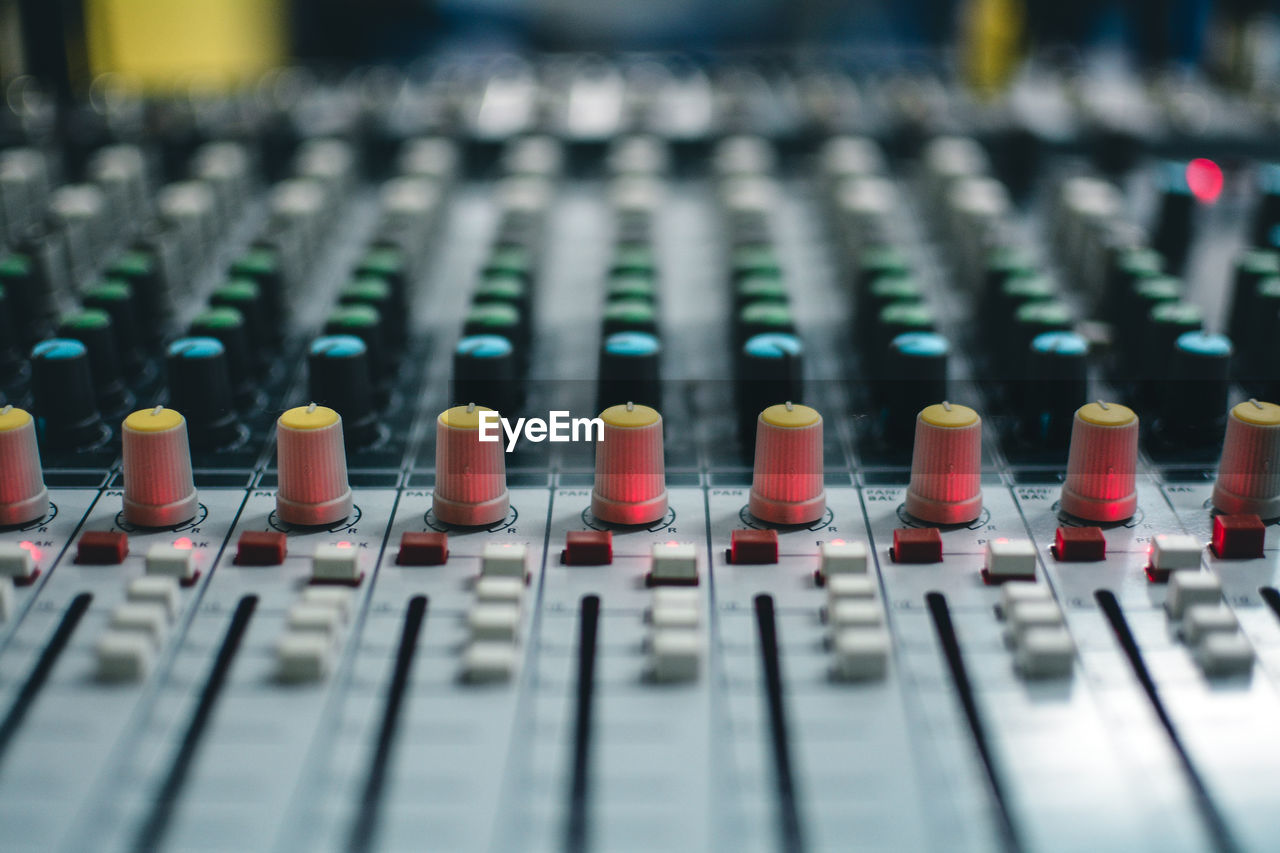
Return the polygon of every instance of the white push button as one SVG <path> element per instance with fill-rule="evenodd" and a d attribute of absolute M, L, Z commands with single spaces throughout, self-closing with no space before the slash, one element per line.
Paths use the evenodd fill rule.
<path fill-rule="evenodd" d="M 468 615 L 468 625 L 473 641 L 491 641 L 514 642 L 517 638 L 520 625 L 520 610 L 518 606 L 510 604 L 498 604 L 478 603 L 471 608 Z"/>
<path fill-rule="evenodd" d="M 4 622 L 11 618 L 15 605 L 15 592 L 12 579 L 5 577 L 0 577 L 0 622 Z"/>
<path fill-rule="evenodd" d="M 526 574 L 527 554 L 527 546 L 520 543 L 491 543 L 485 545 L 482 554 L 482 574 L 487 577 L 514 577 L 524 580 Z"/>
<path fill-rule="evenodd" d="M 650 645 L 650 674 L 655 680 L 666 682 L 695 680 L 698 676 L 701 653 L 701 640 L 698 632 L 685 630 L 658 630 L 653 633 Z"/>
<path fill-rule="evenodd" d="M 314 580 L 352 583 L 360 580 L 362 576 L 359 563 L 359 549 L 350 545 L 332 544 L 327 543 L 316 546 L 312 561 L 312 576 Z"/>
<path fill-rule="evenodd" d="M 308 586 L 302 591 L 301 601 L 306 604 L 326 607 L 336 611 L 344 624 L 349 617 L 354 595 L 351 589 L 337 586 Z"/>
<path fill-rule="evenodd" d="M 1068 676 L 1072 673 L 1075 649 L 1073 641 L 1064 627 L 1039 627 L 1028 630 L 1020 637 L 1015 654 L 1015 667 L 1023 675 L 1030 678 L 1052 678 Z"/>
<path fill-rule="evenodd" d="M 1253 649 L 1241 632 L 1234 633 L 1210 633 L 1203 638 L 1196 649 L 1195 656 L 1205 674 L 1209 676 L 1221 676 L 1248 673 L 1252 669 Z"/>
<path fill-rule="evenodd" d="M 867 600 L 876 598 L 877 587 L 875 580 L 868 575 L 844 574 L 828 577 L 826 584 L 828 607 L 840 600 L 849 599 L 860 599 Z"/>
<path fill-rule="evenodd" d="M 149 575 L 133 579 L 129 584 L 126 592 L 127 600 L 131 602 L 158 605 L 163 607 L 170 622 L 176 617 L 179 607 L 180 599 L 178 582 L 174 578 L 155 575 Z"/>
<path fill-rule="evenodd" d="M 290 608 L 287 619 L 287 630 L 291 632 L 317 632 L 331 641 L 337 636 L 342 624 L 342 615 L 340 611 L 330 606 L 300 602 Z"/>
<path fill-rule="evenodd" d="M 656 581 L 696 582 L 698 576 L 696 547 L 692 544 L 680 543 L 656 543 L 652 548 L 651 577 Z"/>
<path fill-rule="evenodd" d="M 820 547 L 820 565 L 822 574 L 827 578 L 842 574 L 865 574 L 867 570 L 867 546 L 860 541 L 843 542 L 824 542 Z"/>
<path fill-rule="evenodd" d="M 175 578 L 180 582 L 190 582 L 196 577 L 194 552 L 190 549 L 183 549 L 164 544 L 154 544 L 148 551 L 145 558 L 146 574 Z"/>
<path fill-rule="evenodd" d="M 1037 553 L 1033 543 L 1025 539 L 1008 539 L 1000 538 L 989 542 L 986 547 L 985 568 L 989 576 L 995 579 L 1011 578 L 1030 579 L 1034 578 L 1036 573 Z"/>
<path fill-rule="evenodd" d="M 130 632 L 109 631 L 99 638 L 95 648 L 98 678 L 105 681 L 137 681 L 146 677 L 154 661 L 155 648 L 151 640 L 142 633 Z"/>
<path fill-rule="evenodd" d="M 280 680 L 288 682 L 318 681 L 327 677 L 330 671 L 333 655 L 333 645 L 330 638 L 320 633 L 312 632 L 288 632 L 279 640 L 277 647 L 277 670 Z"/>
<path fill-rule="evenodd" d="M 835 634 L 846 628 L 861 628 L 880 627 L 883 622 L 883 614 L 881 606 L 875 600 L 853 599 L 842 599 L 833 603 L 828 610 L 828 620 Z"/>
<path fill-rule="evenodd" d="M 1222 604 L 1194 604 L 1187 607 L 1183 613 L 1182 628 L 1183 637 L 1188 644 L 1194 646 L 1201 642 L 1210 633 L 1235 633 L 1239 627 L 1238 621 L 1230 608 Z"/>
<path fill-rule="evenodd" d="M 869 680 L 882 678 L 886 672 L 890 648 L 889 634 L 881 628 L 857 627 L 838 631 L 833 640 L 834 659 L 831 670 L 832 677 L 841 680 Z"/>
<path fill-rule="evenodd" d="M 462 663 L 462 678 L 466 681 L 477 683 L 490 683 L 510 680 L 517 665 L 517 648 L 511 644 L 498 642 L 474 642 L 469 645 L 464 653 Z"/>
<path fill-rule="evenodd" d="M 526 586 L 522 578 L 511 577 L 482 577 L 476 581 L 474 589 L 476 600 L 482 603 L 490 603 L 516 605 L 521 604 Z"/>
<path fill-rule="evenodd" d="M 162 604 L 150 603 L 126 603 L 116 607 L 111 616 L 110 627 L 113 632 L 131 632 L 138 633 L 148 638 L 153 645 L 158 648 L 163 645 L 167 632 L 169 617 L 168 612 Z"/>
<path fill-rule="evenodd" d="M 1198 568 L 1200 564 L 1203 544 L 1193 536 L 1186 534 L 1159 534 L 1154 537 L 1151 555 L 1151 568 L 1163 572 Z"/>
<path fill-rule="evenodd" d="M 36 569 L 35 559 L 29 550 L 16 543 L 8 542 L 0 542 L 0 575 L 10 578 L 17 583 L 28 581 L 35 575 Z"/>
<path fill-rule="evenodd" d="M 1211 573 L 1197 570 L 1174 571 L 1169 578 L 1165 603 L 1165 608 L 1172 618 L 1181 618 L 1187 607 L 1197 604 L 1214 604 L 1220 602 L 1222 597 L 1221 583 L 1217 576 Z"/>
<path fill-rule="evenodd" d="M 1046 601 L 1024 601 L 1011 606 L 1006 612 L 1006 640 L 1015 647 L 1019 645 L 1026 633 L 1035 629 L 1058 628 L 1063 625 L 1063 616 L 1056 602 L 1048 600 Z"/>
<path fill-rule="evenodd" d="M 1033 582 L 1014 581 L 1001 585 L 1000 618 L 1007 619 L 1010 611 L 1021 603 L 1029 601 L 1044 602 L 1053 602 L 1051 589 L 1046 585 Z"/>

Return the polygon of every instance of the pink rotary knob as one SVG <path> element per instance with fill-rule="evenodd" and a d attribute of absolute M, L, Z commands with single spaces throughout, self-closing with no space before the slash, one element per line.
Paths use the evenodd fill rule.
<path fill-rule="evenodd" d="M 1081 406 L 1075 413 L 1070 444 L 1067 472 L 1061 495 L 1061 510 L 1079 518 L 1099 522 L 1117 522 L 1132 517 L 1137 510 L 1136 474 L 1140 420 L 1132 410 L 1122 405 L 1099 401 Z"/>
<path fill-rule="evenodd" d="M 341 417 L 333 409 L 312 404 L 287 410 L 277 421 L 277 443 L 278 477 L 276 512 L 279 519 L 290 524 L 310 526 L 333 524 L 349 516 L 353 509 L 353 498 L 348 479 Z"/>
<path fill-rule="evenodd" d="M 496 431 L 497 441 L 480 441 L 481 413 L 494 410 L 472 404 L 447 409 L 437 418 L 436 464 L 436 483 L 433 495 L 433 512 L 438 519 L 449 524 L 468 526 L 485 526 L 501 521 L 508 515 L 509 495 L 506 483 L 504 449 L 500 428 L 495 419 L 489 431 Z"/>
<path fill-rule="evenodd" d="M 1227 514 L 1255 514 L 1266 520 L 1280 516 L 1280 405 L 1251 399 L 1234 407 L 1229 414 L 1222 456 L 1212 498 L 1213 507 Z"/>
<path fill-rule="evenodd" d="M 788 403 L 768 407 L 758 416 L 753 481 L 749 502 L 750 514 L 761 520 L 777 524 L 804 524 L 820 519 L 825 508 L 823 456 L 823 421 L 821 415 L 812 407 Z"/>
<path fill-rule="evenodd" d="M 597 518 L 610 523 L 634 525 L 652 523 L 664 517 L 667 510 L 663 448 L 663 423 L 659 412 L 647 406 L 629 403 L 608 408 L 599 415 L 604 424 L 603 437 L 596 450 L 595 482 L 592 498 L 592 514 Z"/>
<path fill-rule="evenodd" d="M 982 509 L 981 476 L 982 421 L 977 412 L 967 406 L 944 403 L 927 406 L 917 416 L 910 483 L 906 496 L 905 509 L 910 515 L 933 524 L 958 524 L 970 522 L 978 517 Z"/>
<path fill-rule="evenodd" d="M 26 523 L 41 518 L 48 509 L 49 502 L 48 493 L 44 483 L 33 418 L 27 411 L 10 406 L 2 406 L 0 410 L 0 525 L 13 525 Z"/>
<path fill-rule="evenodd" d="M 132 524 L 145 527 L 169 527 L 186 522 L 196 515 L 199 505 L 193 478 L 185 417 L 174 410 L 158 406 L 132 413 L 124 420 L 122 430 L 122 463 L 124 483 L 123 507 L 125 519 Z"/>

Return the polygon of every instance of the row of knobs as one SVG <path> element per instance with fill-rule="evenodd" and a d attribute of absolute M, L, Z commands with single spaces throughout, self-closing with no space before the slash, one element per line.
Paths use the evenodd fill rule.
<path fill-rule="evenodd" d="M 943 525 L 972 523 L 981 513 L 982 418 L 972 408 L 943 402 L 918 413 L 905 511 L 924 522 Z M 337 523 L 351 514 L 354 500 L 348 480 L 342 418 L 334 409 L 313 404 L 288 410 L 277 420 L 278 487 L 276 516 L 285 523 L 311 526 Z M 825 509 L 822 417 L 809 406 L 788 403 L 768 407 L 758 416 L 750 513 L 764 521 L 782 525 L 807 524 L 821 517 Z M 1060 509 L 1073 516 L 1094 522 L 1119 522 L 1136 512 L 1139 418 L 1129 407 L 1099 401 L 1081 406 L 1075 414 Z M 591 512 L 600 521 L 625 525 L 652 524 L 667 513 L 662 416 L 651 407 L 630 403 L 602 411 Z M 160 406 L 131 413 L 122 423 L 124 515 L 128 522 L 143 527 L 171 527 L 192 519 L 198 510 L 185 417 L 173 409 Z M 448 409 L 437 418 L 435 516 L 447 525 L 486 526 L 502 521 L 510 511 L 502 440 L 482 440 L 485 408 L 473 404 Z M 1222 512 L 1280 517 L 1280 405 L 1250 400 L 1232 408 L 1212 503 Z M 0 525 L 24 524 L 42 518 L 49 504 L 38 453 L 34 418 L 24 410 L 6 406 L 0 416 Z"/>

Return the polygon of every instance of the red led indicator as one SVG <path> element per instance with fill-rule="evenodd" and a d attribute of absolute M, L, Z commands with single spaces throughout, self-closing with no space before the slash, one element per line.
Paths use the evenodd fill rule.
<path fill-rule="evenodd" d="M 180 537 L 173 542 L 173 547 L 183 550 L 191 550 L 195 547 L 192 539 L 188 537 Z"/>
<path fill-rule="evenodd" d="M 1216 162 L 1206 158 L 1197 158 L 1188 163 L 1186 169 L 1186 178 L 1189 189 L 1196 199 L 1205 204 L 1212 204 L 1216 202 L 1222 192 L 1224 184 L 1224 177 L 1221 169 Z"/>

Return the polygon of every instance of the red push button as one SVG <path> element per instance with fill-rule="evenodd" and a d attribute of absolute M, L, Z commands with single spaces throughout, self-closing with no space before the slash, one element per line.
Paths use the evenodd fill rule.
<path fill-rule="evenodd" d="M 941 562 L 943 557 L 943 547 L 940 532 L 935 528 L 901 528 L 894 531 L 893 544 L 890 555 L 896 563 L 905 563 L 924 564 Z"/>
<path fill-rule="evenodd" d="M 1085 527 L 1058 527 L 1055 536 L 1055 543 L 1051 550 L 1057 560 L 1063 562 L 1095 562 L 1104 560 L 1106 555 L 1106 541 L 1102 529 L 1096 526 Z"/>
<path fill-rule="evenodd" d="M 562 563 L 566 565 L 607 565 L 612 563 L 612 531 L 593 531 L 569 531 L 566 535 L 565 547 L 562 552 Z"/>
<path fill-rule="evenodd" d="M 1259 516 L 1254 514 L 1214 515 L 1211 547 L 1214 553 L 1221 559 L 1252 559 L 1264 557 L 1265 525 Z"/>
<path fill-rule="evenodd" d="M 436 532 L 405 532 L 402 536 L 396 563 L 403 566 L 433 566 L 445 564 L 448 558 L 448 541 L 446 533 Z"/>
<path fill-rule="evenodd" d="M 238 539 L 235 564 L 246 566 L 269 566 L 282 564 L 287 554 L 287 538 L 284 533 L 272 531 L 245 531 Z"/>
<path fill-rule="evenodd" d="M 732 531 L 729 561 L 733 564 L 773 564 L 778 562 L 778 536 L 776 530 L 737 529 Z"/>
<path fill-rule="evenodd" d="M 83 533 L 77 543 L 76 563 L 86 565 L 119 565 L 128 554 L 128 538 L 125 533 L 113 531 L 91 531 Z"/>

